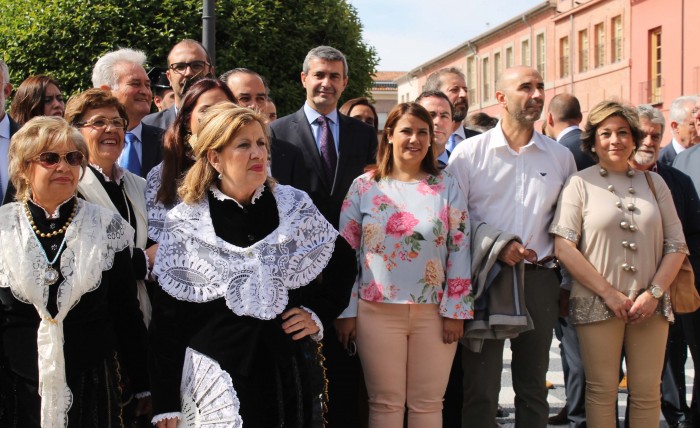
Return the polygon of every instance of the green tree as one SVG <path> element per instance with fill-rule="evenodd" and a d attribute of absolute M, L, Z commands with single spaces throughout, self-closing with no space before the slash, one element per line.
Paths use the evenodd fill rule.
<path fill-rule="evenodd" d="M 10 69 L 12 82 L 18 84 L 31 74 L 47 73 L 58 79 L 65 94 L 72 94 L 91 87 L 91 69 L 98 57 L 119 47 L 130 47 L 145 51 L 149 59 L 149 66 L 166 66 L 167 53 L 172 45 L 184 38 L 201 39 L 202 0 L 161 0 L 156 2 L 140 0 L 0 0 L 0 45 L 4 51 L 3 56 Z M 257 71 L 267 78 L 280 113 L 287 114 L 299 108 L 305 97 L 300 81 L 302 62 L 309 49 L 322 44 L 334 46 L 343 52 L 348 59 L 350 80 L 343 99 L 366 95 L 370 87 L 377 62 L 376 51 L 362 41 L 362 27 L 354 7 L 341 0 L 228 0 L 216 2 L 217 74 L 235 67 L 246 67 Z"/>

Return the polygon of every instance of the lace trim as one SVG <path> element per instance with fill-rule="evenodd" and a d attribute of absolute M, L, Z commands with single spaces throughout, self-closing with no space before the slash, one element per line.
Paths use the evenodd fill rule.
<path fill-rule="evenodd" d="M 690 254 L 686 243 L 682 242 L 671 242 L 665 241 L 663 245 L 663 254 L 674 253 L 682 253 L 688 255 Z"/>
<path fill-rule="evenodd" d="M 186 348 L 180 391 L 181 395 L 181 408 L 184 421 L 195 421 L 199 423 L 195 426 L 212 427 L 242 428 L 243 423 L 240 413 L 240 402 L 234 389 L 230 375 L 213 359 L 190 348 Z"/>
<path fill-rule="evenodd" d="M 562 237 L 576 244 L 578 244 L 580 238 L 580 234 L 573 230 L 569 228 L 563 226 L 557 225 L 551 225 L 549 229 L 549 233 L 557 235 Z"/>
<path fill-rule="evenodd" d="M 150 391 L 145 391 L 143 392 L 137 393 L 133 396 L 137 399 L 146 398 L 144 397 L 149 397 L 152 395 Z"/>
<path fill-rule="evenodd" d="M 154 416 L 151 421 L 152 424 L 155 425 L 159 422 L 168 419 L 174 419 L 181 420 L 182 418 L 182 413 L 180 412 L 171 412 L 169 413 L 165 413 Z"/>
<path fill-rule="evenodd" d="M 289 186 L 277 185 L 273 191 L 277 204 L 280 221 L 279 227 L 266 237 L 249 247 L 237 247 L 226 242 L 216 236 L 210 214 L 207 197 L 195 205 L 180 204 L 168 214 L 166 229 L 162 235 L 153 271 L 164 291 L 179 300 L 201 303 L 224 297 L 229 308 L 239 316 L 247 315 L 262 319 L 273 319 L 284 310 L 288 302 L 288 290 L 306 285 L 318 276 L 330 260 L 338 233 L 313 204 L 307 194 Z"/>
<path fill-rule="evenodd" d="M 161 178 L 161 172 L 163 163 L 162 162 L 151 170 L 147 176 L 147 180 L 145 192 L 148 226 L 148 230 L 147 234 L 149 238 L 156 242 L 160 242 L 165 228 L 165 221 L 167 213 L 175 206 L 179 203 L 179 200 L 172 205 L 167 207 L 160 202 L 156 202 L 157 194 L 160 188 Z"/>
<path fill-rule="evenodd" d="M 244 208 L 236 199 L 225 194 L 214 184 L 212 184 L 209 189 L 212 193 L 215 198 L 220 201 L 230 200 L 234 201 L 242 210 Z M 264 184 L 257 188 L 252 197 L 251 201 L 251 205 L 255 204 L 256 200 L 260 198 L 263 192 L 265 185 Z"/>
<path fill-rule="evenodd" d="M 124 170 L 117 162 L 113 166 L 113 170 L 115 178 L 116 179 L 112 180 L 110 178 L 99 165 L 92 163 L 88 164 L 101 173 L 107 183 L 113 181 L 118 185 L 120 185 L 124 174 Z"/>
<path fill-rule="evenodd" d="M 320 319 L 314 311 L 304 306 L 300 306 L 300 308 L 306 311 L 310 314 L 313 321 L 319 328 L 318 332 L 310 336 L 314 341 L 319 342 L 323 339 L 324 335 L 324 328 L 322 323 Z"/>
<path fill-rule="evenodd" d="M 20 301 L 34 306 L 41 318 L 37 332 L 38 366 L 41 401 L 41 426 L 65 426 L 67 422 L 67 413 L 72 404 L 72 394 L 67 385 L 65 374 L 65 358 L 63 352 L 63 321 L 71 309 L 78 304 L 82 295 L 98 288 L 102 278 L 102 272 L 111 268 L 116 253 L 133 244 L 133 229 L 118 215 L 103 208 L 78 199 L 76 213 L 73 221 L 66 231 L 66 247 L 61 256 L 61 273 L 64 278 L 57 291 L 57 315 L 52 318 L 46 308 L 49 295 L 43 280 L 46 263 L 39 244 L 33 236 L 33 231 L 26 220 L 20 203 L 8 204 L 0 209 L 0 287 L 10 288 L 14 296 Z M 12 264 L 7 265 L 6 260 L 13 260 Z"/>
<path fill-rule="evenodd" d="M 598 296 L 591 296 L 587 297 L 575 297 L 570 299 L 569 315 L 573 324 L 583 324 L 597 322 L 615 318 L 614 313 L 607 307 L 602 299 Z M 663 315 L 669 322 L 674 322 L 674 317 L 668 293 L 665 293 L 656 309 L 655 313 Z"/>

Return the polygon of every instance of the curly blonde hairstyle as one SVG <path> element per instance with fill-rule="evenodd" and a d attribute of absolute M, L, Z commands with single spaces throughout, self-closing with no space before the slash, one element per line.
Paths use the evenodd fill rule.
<path fill-rule="evenodd" d="M 246 126 L 258 122 L 265 131 L 265 141 L 268 154 L 270 153 L 270 141 L 264 117 L 249 108 L 242 108 L 231 102 L 222 102 L 208 108 L 201 118 L 197 136 L 197 144 L 193 146 L 193 154 L 196 158 L 194 165 L 190 168 L 178 190 L 179 195 L 182 201 L 188 204 L 197 203 L 206 197 L 206 193 L 209 188 L 217 179 L 218 173 L 210 163 L 208 157 L 208 153 L 213 150 L 219 152 L 229 145 L 240 131 Z M 274 180 L 268 176 L 265 184 L 271 189 L 274 185 Z"/>
<path fill-rule="evenodd" d="M 8 153 L 9 169 L 9 178 L 16 190 L 16 199 L 21 201 L 28 193 L 30 188 L 27 174 L 31 160 L 42 153 L 53 149 L 66 143 L 72 143 L 78 151 L 82 152 L 84 156 L 81 177 L 83 176 L 88 156 L 87 145 L 81 133 L 62 118 L 56 117 L 38 116 L 31 119 L 12 137 Z"/>

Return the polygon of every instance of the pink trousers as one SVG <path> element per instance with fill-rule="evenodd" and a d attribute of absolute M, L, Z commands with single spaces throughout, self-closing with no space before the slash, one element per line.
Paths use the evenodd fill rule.
<path fill-rule="evenodd" d="M 405 406 L 408 406 L 408 428 L 441 428 L 443 401 L 450 371 L 458 343 L 444 344 L 442 340 L 442 319 L 435 304 L 392 304 L 369 302 L 360 299 L 357 320 L 357 346 L 363 369 L 369 397 L 369 428 L 402 428 Z"/>

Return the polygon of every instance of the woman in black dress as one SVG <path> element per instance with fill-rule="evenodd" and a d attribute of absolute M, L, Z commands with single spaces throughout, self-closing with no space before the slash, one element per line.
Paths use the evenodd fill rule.
<path fill-rule="evenodd" d="M 329 326 L 347 303 L 356 272 L 356 259 L 348 244 L 324 218 L 303 191 L 275 183 L 267 174 L 269 143 L 262 116 L 246 108 L 240 108 L 231 103 L 221 103 L 208 109 L 201 121 L 193 154 L 196 160 L 180 188 L 181 203 L 168 214 L 154 269 L 161 287 L 154 295 L 154 312 L 150 332 L 150 373 L 153 380 L 154 420 L 158 427 L 176 427 L 179 418 L 193 426 L 216 421 L 232 427 L 260 428 L 277 427 L 322 427 L 325 399 L 325 381 L 319 342 L 324 325 Z"/>
<path fill-rule="evenodd" d="M 148 381 L 145 366 L 146 333 L 136 297 L 136 284 L 131 264 L 129 247 L 133 245 L 133 230 L 119 215 L 77 198 L 76 191 L 80 177 L 85 171 L 87 147 L 81 134 L 61 118 L 38 117 L 31 120 L 13 137 L 9 151 L 9 173 L 20 200 L 0 208 L 0 427 L 117 427 L 123 425 L 119 399 L 120 395 L 119 362 L 123 363 L 136 390 L 148 391 Z"/>

